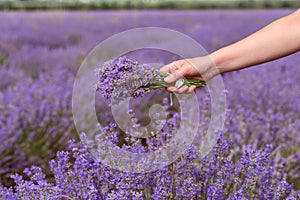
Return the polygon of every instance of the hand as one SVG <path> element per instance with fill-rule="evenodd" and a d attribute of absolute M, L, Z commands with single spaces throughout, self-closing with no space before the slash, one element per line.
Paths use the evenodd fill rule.
<path fill-rule="evenodd" d="M 197 80 L 206 81 L 210 79 L 217 74 L 218 74 L 216 68 L 213 63 L 208 56 L 204 56 L 206 57 L 199 57 L 187 59 L 178 60 L 171 63 L 161 68 L 160 71 L 163 73 L 167 73 L 171 74 L 169 76 L 165 78 L 165 82 L 170 83 L 174 82 L 183 77 L 196 79 Z M 190 87 L 185 85 L 178 89 L 174 86 L 166 88 L 169 92 L 184 93 L 189 93 L 193 92 L 196 88 L 196 86 L 190 86 Z"/>

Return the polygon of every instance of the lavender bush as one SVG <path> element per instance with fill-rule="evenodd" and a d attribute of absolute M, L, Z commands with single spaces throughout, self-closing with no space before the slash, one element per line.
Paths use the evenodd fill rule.
<path fill-rule="evenodd" d="M 116 171 L 106 167 L 96 159 L 92 157 L 84 145 L 70 141 L 69 147 L 69 151 L 57 152 L 57 159 L 50 161 L 51 171 L 54 175 L 55 179 L 55 183 L 49 183 L 46 179 L 40 168 L 34 166 L 23 171 L 31 178 L 26 180 L 17 174 L 12 176 L 16 184 L 14 188 L 0 188 L 0 197 L 7 199 L 21 199 L 25 197 L 28 199 L 245 199 L 298 199 L 300 196 L 300 192 L 294 191 L 293 186 L 288 183 L 284 178 L 284 172 L 277 170 L 272 163 L 275 160 L 269 157 L 273 146 L 267 146 L 261 151 L 246 145 L 242 155 L 237 162 L 233 162 L 231 157 L 235 154 L 232 151 L 233 143 L 226 140 L 220 135 L 211 155 L 203 158 L 199 160 L 199 153 L 194 146 L 186 150 L 186 153 L 182 157 L 172 164 L 162 169 L 152 173 L 140 174 L 133 174 Z M 133 148 L 141 148 L 137 146 Z"/>
<path fill-rule="evenodd" d="M 1 113 L 0 118 L 0 138 L 2 142 L 0 149 L 0 172 L 1 176 L 0 180 L 5 184 L 10 184 L 9 175 L 13 172 L 19 172 L 35 163 L 45 167 L 50 158 L 54 158 L 56 151 L 63 149 L 66 145 L 69 138 L 74 138 L 74 126 L 72 120 L 72 114 L 70 111 L 70 107 L 72 75 L 66 70 L 56 68 L 55 72 L 40 73 L 37 79 L 28 78 L 19 72 L 15 71 L 15 74 L 10 77 L 8 71 L 1 71 L 8 74 L 2 83 L 2 87 L 6 88 L 1 91 L 0 96 Z M 69 81 L 69 86 L 64 85 Z"/>
<path fill-rule="evenodd" d="M 174 163 L 158 171 L 147 174 L 131 174 L 112 170 L 91 156 L 87 147 L 77 141 L 72 120 L 71 101 L 72 86 L 76 70 L 87 53 L 100 41 L 114 34 L 127 29 L 145 26 L 158 26 L 174 29 L 187 34 L 195 39 L 206 48 L 209 52 L 242 38 L 275 19 L 292 12 L 288 10 L 246 10 L 240 11 L 234 10 L 216 11 L 132 11 L 82 12 L 0 12 L 0 142 L 0 199 L 299 199 L 300 179 L 300 101 L 299 53 L 258 67 L 224 75 L 225 86 L 228 92 L 227 98 L 228 106 L 226 124 L 211 154 L 201 159 L 196 140 L 194 144 Z M 170 139 L 180 120 L 176 106 L 169 106 L 167 93 L 163 91 L 148 92 L 142 97 L 144 102 L 163 103 L 168 112 L 168 124 L 159 135 L 146 140 L 129 137 L 113 125 L 113 119 L 105 101 L 97 97 L 97 113 L 101 122 L 106 123 L 105 130 L 113 144 L 128 151 L 152 151 Z M 204 88 L 196 92 L 200 103 L 201 116 L 200 127 L 204 131 L 210 118 L 210 100 L 208 91 Z M 131 57 L 144 63 L 153 61 L 167 64 L 176 58 L 172 55 L 144 51 Z M 131 114 L 139 124 L 147 123 L 148 110 L 140 109 L 139 99 L 132 102 Z M 56 30 L 63 30 L 63 34 Z"/>

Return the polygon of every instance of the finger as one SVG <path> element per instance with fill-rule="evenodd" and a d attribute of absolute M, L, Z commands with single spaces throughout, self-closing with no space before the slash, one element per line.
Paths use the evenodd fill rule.
<path fill-rule="evenodd" d="M 181 60 L 176 60 L 178 61 L 175 61 L 164 66 L 160 69 L 160 72 L 165 73 L 171 73 L 181 68 L 182 62 Z"/>
<path fill-rule="evenodd" d="M 175 71 L 171 71 L 171 74 L 164 79 L 165 82 L 170 83 L 174 82 L 183 77 L 184 77 L 184 70 L 185 69 L 181 68 Z"/>
<path fill-rule="evenodd" d="M 162 73 L 171 73 L 171 66 L 173 65 L 171 62 L 170 64 L 163 66 L 159 71 Z"/>
<path fill-rule="evenodd" d="M 168 87 L 167 90 L 169 92 L 177 92 L 178 90 L 176 87 L 172 86 L 170 87 Z"/>
<path fill-rule="evenodd" d="M 187 93 L 191 93 L 197 88 L 195 87 L 197 86 L 193 85 L 189 87 Z"/>
<path fill-rule="evenodd" d="M 187 93 L 189 88 L 189 87 L 185 85 L 183 86 L 180 88 L 179 88 L 177 93 L 182 94 L 183 93 Z"/>

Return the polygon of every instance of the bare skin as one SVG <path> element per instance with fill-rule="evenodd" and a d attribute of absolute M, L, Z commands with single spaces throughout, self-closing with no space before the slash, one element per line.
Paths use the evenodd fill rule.
<path fill-rule="evenodd" d="M 174 82 L 181 77 L 193 78 L 199 80 L 209 80 L 218 74 L 238 70 L 284 57 L 294 53 L 300 50 L 300 8 L 298 10 L 289 15 L 275 21 L 251 35 L 231 45 L 222 48 L 204 57 L 197 57 L 175 61 L 161 68 L 161 72 L 171 74 L 164 80 L 168 83 Z M 175 87 L 169 87 L 166 89 L 170 92 L 183 93 L 188 93 L 192 92 L 197 88 L 194 86 L 184 86 L 178 89 Z"/>

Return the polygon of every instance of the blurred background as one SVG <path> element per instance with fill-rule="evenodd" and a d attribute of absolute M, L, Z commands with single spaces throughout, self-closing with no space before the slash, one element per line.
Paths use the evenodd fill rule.
<path fill-rule="evenodd" d="M 188 9 L 211 8 L 282 8 L 299 7 L 300 3 L 298 0 L 0 0 L 0 9 L 148 9 L 152 8 L 167 9 Z"/>

